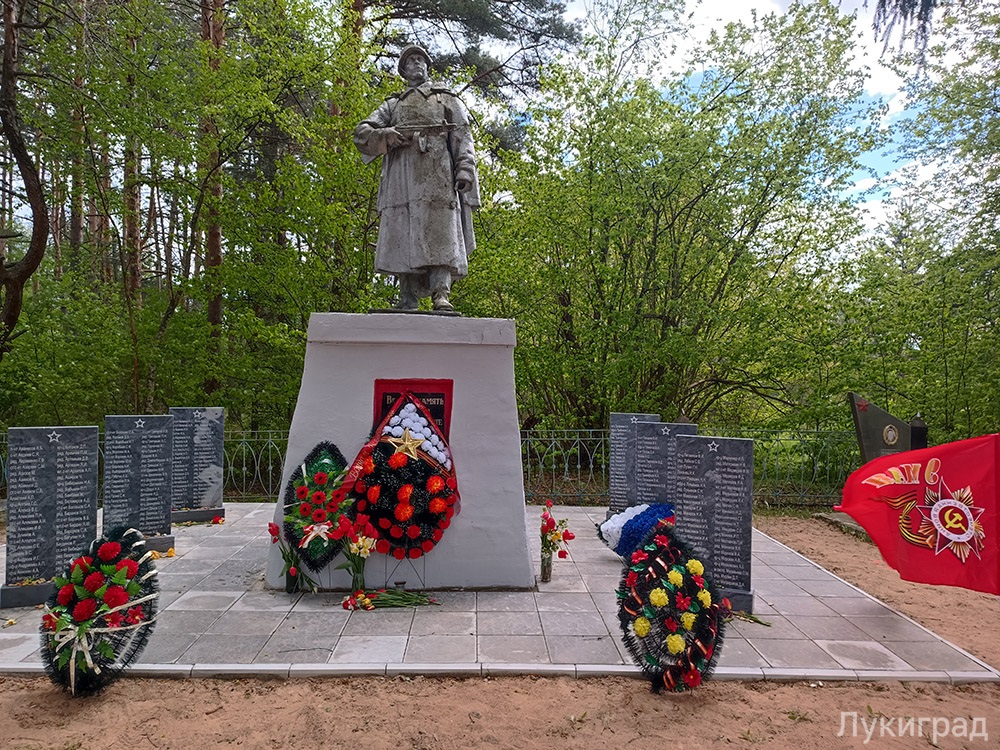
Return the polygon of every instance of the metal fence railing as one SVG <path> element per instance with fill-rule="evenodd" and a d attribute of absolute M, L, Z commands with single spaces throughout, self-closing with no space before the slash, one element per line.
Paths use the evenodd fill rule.
<path fill-rule="evenodd" d="M 705 430 L 701 433 L 754 439 L 755 501 L 763 506 L 827 507 L 837 498 L 847 476 L 860 463 L 853 431 L 831 431 L 762 430 L 730 428 Z M 525 494 L 528 502 L 543 502 L 550 499 L 557 503 L 576 505 L 603 505 L 608 501 L 609 432 L 605 430 L 528 430 L 520 433 Z M 288 435 L 287 431 L 227 432 L 225 440 L 224 489 L 226 498 L 233 501 L 274 500 L 279 496 L 283 461 Z M 6 433 L 0 433 L 0 512 L 6 508 Z"/>

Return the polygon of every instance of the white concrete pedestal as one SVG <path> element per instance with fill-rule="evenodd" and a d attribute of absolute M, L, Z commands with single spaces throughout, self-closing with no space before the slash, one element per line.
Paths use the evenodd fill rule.
<path fill-rule="evenodd" d="M 375 379 L 452 379 L 453 391 L 449 440 L 461 499 L 461 509 L 432 553 L 411 562 L 373 553 L 366 566 L 366 586 L 375 589 L 405 579 L 407 589 L 474 588 L 531 588 L 535 582 L 527 544 L 519 428 L 515 399 L 513 358 L 515 331 L 514 320 L 467 318 L 412 314 L 313 314 L 310 319 L 303 377 L 289 436 L 275 521 L 281 525 L 283 490 L 296 466 L 322 440 L 335 443 L 350 464 L 372 431 Z M 321 587 L 347 589 L 351 582 L 346 571 L 332 569 L 344 560 L 340 555 L 317 578 Z M 272 545 L 265 580 L 270 588 L 284 588 L 278 545 Z"/>

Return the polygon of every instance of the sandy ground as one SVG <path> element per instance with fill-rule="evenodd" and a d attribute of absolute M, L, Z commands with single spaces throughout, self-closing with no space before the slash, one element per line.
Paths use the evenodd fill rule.
<path fill-rule="evenodd" d="M 97 697 L 73 700 L 41 678 L 0 677 L 0 748 L 132 748 L 288 747 L 457 749 L 485 747 L 536 750 L 543 748 L 622 748 L 632 741 L 650 747 L 860 748 L 866 746 L 900 748 L 990 748 L 1000 746 L 1000 687 L 989 685 L 710 682 L 684 695 L 653 695 L 642 681 L 622 678 L 571 679 L 526 677 L 494 679 L 406 678 L 352 678 L 291 681 L 247 681 L 122 679 Z M 763 517 L 758 527 L 996 666 L 1000 664 L 996 624 L 1000 608 L 997 598 L 958 589 L 928 587 L 902 582 L 882 561 L 874 547 L 813 520 Z M 990 739 L 942 736 L 943 730 L 970 727 L 980 718 Z M 894 736 L 909 717 L 916 719 L 913 734 Z M 841 712 L 857 712 L 857 724 L 849 720 L 841 737 Z M 936 745 L 931 731 L 939 729 Z M 866 738 L 865 725 L 874 731 Z"/>

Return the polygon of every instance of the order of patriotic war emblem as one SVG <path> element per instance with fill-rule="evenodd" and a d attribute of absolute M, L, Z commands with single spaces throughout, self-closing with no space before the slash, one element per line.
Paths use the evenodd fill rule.
<path fill-rule="evenodd" d="M 971 551 L 978 559 L 984 546 L 985 532 L 978 520 L 985 510 L 974 506 L 971 488 L 966 487 L 952 494 L 941 479 L 937 492 L 927 487 L 926 494 L 926 503 L 930 505 L 919 509 L 922 516 L 921 531 L 929 521 L 936 535 L 935 544 L 935 555 L 946 549 L 950 549 L 964 563 Z"/>

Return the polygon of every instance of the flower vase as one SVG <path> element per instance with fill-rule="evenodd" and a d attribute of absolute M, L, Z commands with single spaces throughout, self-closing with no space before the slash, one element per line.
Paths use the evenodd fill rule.
<path fill-rule="evenodd" d="M 285 589 L 286 593 L 296 593 L 299 589 L 299 579 L 298 575 L 293 575 L 289 572 L 285 572 Z"/>
<path fill-rule="evenodd" d="M 359 569 L 352 568 L 351 592 L 363 591 L 365 588 L 364 572 L 363 567 Z"/>
<path fill-rule="evenodd" d="M 552 574 L 552 554 L 543 552 L 541 558 L 541 571 L 540 582 L 550 582 Z"/>

